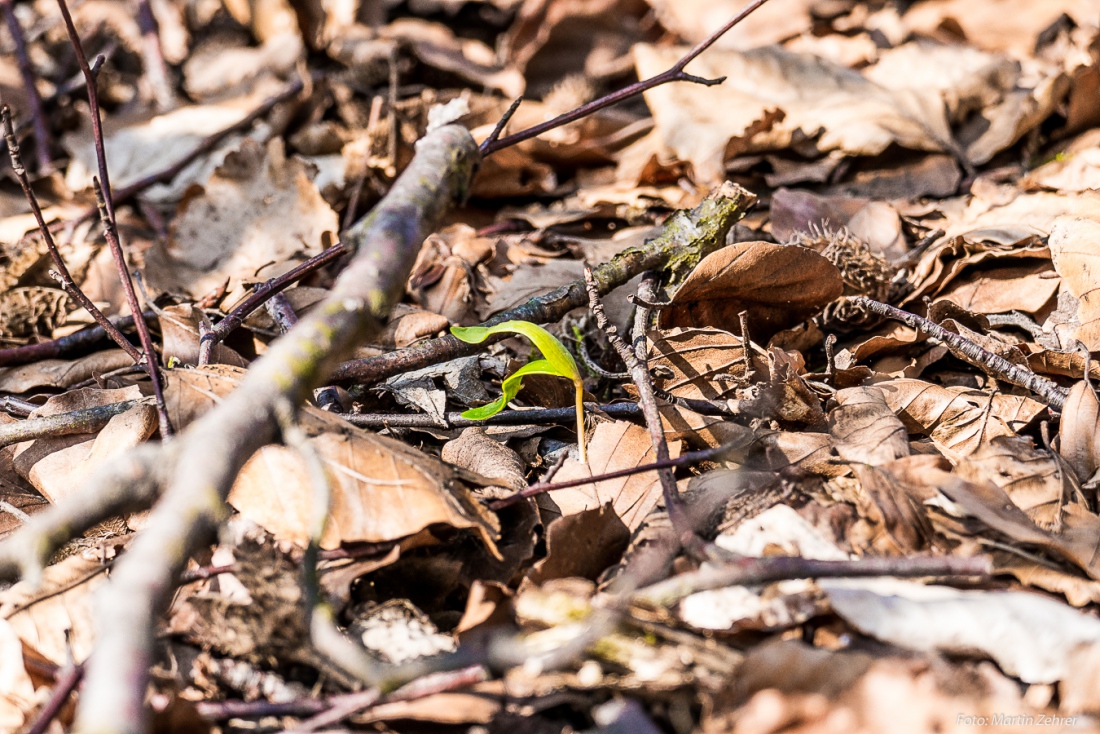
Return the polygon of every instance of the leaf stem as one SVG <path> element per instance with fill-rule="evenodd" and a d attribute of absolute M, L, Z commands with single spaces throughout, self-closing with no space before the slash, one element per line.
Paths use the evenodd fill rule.
<path fill-rule="evenodd" d="M 576 393 L 576 413 L 578 441 L 580 460 L 581 464 L 587 464 L 585 427 L 583 397 L 584 399 L 584 391 L 583 382 L 579 381 L 575 381 Z"/>

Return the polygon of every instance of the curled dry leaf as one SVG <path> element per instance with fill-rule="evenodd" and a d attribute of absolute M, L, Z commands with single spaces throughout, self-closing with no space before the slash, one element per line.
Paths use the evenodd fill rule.
<path fill-rule="evenodd" d="M 915 379 L 896 379 L 878 386 L 883 392 L 887 403 L 912 433 L 927 435 L 944 455 L 953 460 L 971 454 L 986 442 L 998 436 L 1013 436 L 1046 410 L 1044 405 L 1028 397 L 987 393 L 962 387 L 947 388 Z"/>
<path fill-rule="evenodd" d="M 944 149 L 952 138 L 942 104 L 937 97 L 934 104 L 910 94 L 895 93 L 842 66 L 808 54 L 796 54 L 772 45 L 743 52 L 713 49 L 691 63 L 692 73 L 709 78 L 727 76 L 725 83 L 714 88 L 697 85 L 665 85 L 644 93 L 664 141 L 682 160 L 690 161 L 703 180 L 720 180 L 728 142 L 737 138 L 739 152 L 749 153 L 786 149 L 799 139 L 811 138 L 819 151 L 839 150 L 848 155 L 878 155 L 893 143 L 909 149 L 936 151 Z M 648 78 L 670 67 L 688 49 L 638 44 L 634 50 L 639 78 Z M 743 139 L 756 123 L 777 107 L 786 114 L 783 119 L 748 140 Z"/>
<path fill-rule="evenodd" d="M 414 534 L 436 523 L 475 531 L 493 553 L 500 528 L 496 517 L 481 507 L 450 466 L 398 441 L 356 428 L 325 412 L 308 407 L 302 414 L 303 426 L 312 437 L 308 440 L 323 461 L 333 492 L 331 510 L 322 543 L 323 548 L 336 548 L 342 543 L 392 541 Z M 313 490 L 299 454 L 285 447 L 268 446 L 253 456 L 240 473 L 228 498 L 231 505 L 279 539 L 305 546 L 309 536 Z"/>
<path fill-rule="evenodd" d="M 155 244 L 147 255 L 147 274 L 151 284 L 163 290 L 188 294 L 197 299 L 230 281 L 252 278 L 260 268 L 273 262 L 283 262 L 299 254 L 313 255 L 319 253 L 324 233 L 339 231 L 338 218 L 311 180 L 310 166 L 300 159 L 286 157 L 281 139 L 275 139 L 265 147 L 247 139 L 239 150 L 229 155 L 201 190 L 182 201 L 179 214 L 173 219 L 168 245 Z"/>
<path fill-rule="evenodd" d="M 140 404 L 114 417 L 95 435 L 84 434 L 41 438 L 20 444 L 15 448 L 13 464 L 16 471 L 53 503 L 62 501 L 79 489 L 86 478 L 96 469 L 120 454 L 150 438 L 157 428 L 156 410 L 151 404 Z M 132 400 L 141 400 L 143 396 L 137 385 L 126 388 L 107 390 L 92 388 L 74 390 L 51 398 L 29 417 L 36 418 Z"/>
<path fill-rule="evenodd" d="M 76 360 L 50 359 L 10 368 L 0 368 L 0 391 L 17 394 L 27 392 L 36 388 L 51 388 L 64 389 L 92 378 L 134 365 L 130 356 L 120 349 L 111 349 L 92 354 Z"/>
<path fill-rule="evenodd" d="M 488 436 L 483 428 L 477 427 L 465 428 L 458 438 L 445 443 L 440 454 L 444 461 L 497 482 L 502 486 L 514 491 L 522 490 L 527 487 L 524 462 L 517 453 L 500 442 Z"/>
<path fill-rule="evenodd" d="M 758 241 L 737 243 L 717 251 L 704 258 L 689 275 L 673 297 L 671 306 L 661 311 L 658 324 L 661 328 L 684 327 L 713 327 L 736 333 L 740 331 L 739 312 L 748 310 L 751 336 L 754 341 L 764 342 L 778 331 L 795 325 L 819 312 L 824 306 L 842 295 L 844 287 L 839 270 L 825 258 L 810 249 Z"/>
<path fill-rule="evenodd" d="M 1035 447 L 1030 438 L 1002 436 L 993 439 L 958 463 L 955 473 L 972 482 L 989 481 L 1003 489 L 1015 505 L 1026 512 L 1030 518 L 1042 527 L 1051 528 L 1058 522 L 1063 503 L 1072 496 L 1073 487 L 1056 458 L 1046 451 Z"/>
<path fill-rule="evenodd" d="M 1100 403 L 1092 386 L 1088 380 L 1080 380 L 1071 388 L 1063 408 L 1060 427 L 1059 452 L 1073 469 L 1081 483 L 1088 481 L 1100 466 Z"/>
<path fill-rule="evenodd" d="M 1078 323 L 1072 334 L 1073 338 L 1081 342 L 1092 352 L 1100 350 L 1100 249 L 1095 245 L 1100 239 L 1100 222 L 1084 218 L 1061 217 L 1055 221 L 1049 240 L 1050 251 L 1054 266 L 1067 288 L 1079 301 L 1076 315 Z"/>
<path fill-rule="evenodd" d="M 625 477 L 561 490 L 539 495 L 539 504 L 545 521 L 549 523 L 551 517 L 571 515 L 587 510 L 598 508 L 610 501 L 616 513 L 631 531 L 636 530 L 660 499 L 661 490 L 658 478 L 654 471 Z M 555 476 L 555 481 L 561 482 L 633 467 L 655 461 L 651 440 L 645 428 L 625 421 L 599 423 L 588 446 L 588 463 L 584 464 L 572 459 L 568 460 Z M 680 455 L 680 443 L 674 441 L 669 444 L 669 453 L 672 459 Z"/>
<path fill-rule="evenodd" d="M 881 390 L 871 387 L 857 387 L 839 391 L 835 396 L 838 406 L 829 414 L 829 430 L 835 440 L 834 446 L 838 455 L 846 461 L 877 466 L 909 455 L 908 431 L 888 405 Z"/>

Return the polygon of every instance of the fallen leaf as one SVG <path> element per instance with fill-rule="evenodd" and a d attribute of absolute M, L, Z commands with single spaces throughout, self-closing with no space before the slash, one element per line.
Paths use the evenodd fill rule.
<path fill-rule="evenodd" d="M 229 365 L 209 365 L 204 367 L 171 369 L 163 371 L 165 403 L 170 423 L 177 430 L 182 430 L 219 403 L 227 395 L 234 390 L 243 378 L 246 370 Z"/>
<path fill-rule="evenodd" d="M 578 577 L 595 581 L 601 573 L 619 560 L 630 542 L 630 531 L 615 511 L 612 502 L 597 507 L 562 516 L 548 524 L 547 531 L 547 556 L 533 566 L 525 578 L 536 585 L 541 585 L 550 580 L 571 577 Z"/>
<path fill-rule="evenodd" d="M 1056 220 L 1050 234 L 1049 245 L 1055 269 L 1061 277 L 1066 287 L 1079 301 L 1077 316 L 1079 324 L 1073 332 L 1073 337 L 1084 344 L 1092 352 L 1100 350 L 1100 253 L 1095 246 L 1100 233 L 1100 222 L 1091 219 L 1064 217 Z"/>
<path fill-rule="evenodd" d="M 492 552 L 500 530 L 496 518 L 483 508 L 447 465 L 396 440 L 358 429 L 323 411 L 308 408 L 302 413 L 306 428 L 313 436 L 308 440 L 323 461 L 333 492 L 330 515 L 322 541 L 323 548 L 334 548 L 343 543 L 392 541 L 409 536 L 437 523 L 460 529 L 473 529 Z M 227 500 L 238 510 L 276 537 L 304 547 L 309 537 L 313 497 L 310 479 L 296 450 L 268 445 L 252 457 L 239 474 Z"/>
<path fill-rule="evenodd" d="M 971 655 L 976 653 L 992 658 L 1007 673 L 1027 683 L 1052 683 L 1071 676 L 1070 653 L 1080 646 L 1093 646 L 1100 642 L 1100 621 L 1048 598 L 1036 594 L 1008 591 L 964 591 L 941 586 L 928 586 L 890 579 L 875 582 L 830 580 L 819 581 L 836 613 L 864 633 L 886 642 L 919 651 Z"/>
<path fill-rule="evenodd" d="M 78 553 L 44 569 L 41 582 L 37 584 L 21 581 L 0 593 L 0 616 L 24 643 L 58 666 L 63 666 L 72 658 L 79 663 L 87 659 L 93 649 L 95 633 L 96 592 L 107 583 L 106 567 L 100 558 L 89 559 Z"/>
<path fill-rule="evenodd" d="M 839 391 L 835 397 L 839 406 L 829 413 L 829 430 L 835 440 L 834 445 L 837 454 L 846 461 L 876 466 L 909 455 L 908 433 L 904 425 L 896 416 L 887 403 L 882 391 L 876 388 L 857 387 Z"/>
<path fill-rule="evenodd" d="M 16 470 L 52 503 L 61 502 L 80 489 L 88 476 L 117 456 L 149 439 L 157 429 L 156 409 L 150 404 L 138 404 L 123 413 L 113 416 L 97 434 L 83 434 L 41 438 L 19 444 L 15 449 L 13 463 Z M 74 390 L 51 398 L 31 414 L 31 418 L 59 414 L 131 400 L 143 400 L 139 387 L 106 390 L 97 388 Z"/>
<path fill-rule="evenodd" d="M 950 459 L 958 459 L 970 454 L 995 437 L 1015 435 L 1046 409 L 1044 405 L 1028 397 L 999 394 L 991 395 L 982 391 L 959 387 L 946 388 L 919 380 L 898 379 L 879 385 L 889 406 L 908 428 L 911 433 L 920 433 L 929 436 L 940 451 Z"/>
<path fill-rule="evenodd" d="M 914 150 L 942 151 L 951 137 L 941 102 L 933 106 L 910 95 L 901 97 L 853 71 L 817 57 L 767 46 L 743 52 L 715 49 L 691 63 L 691 73 L 705 77 L 727 76 L 722 86 L 711 88 L 695 85 L 665 85 L 644 93 L 665 143 L 683 160 L 690 161 L 701 180 L 710 181 L 722 178 L 724 153 L 729 140 L 742 137 L 767 111 L 777 108 L 786 113 L 783 121 L 739 146 L 746 153 L 786 149 L 799 139 L 812 139 L 819 152 L 839 150 L 848 155 L 876 156 L 893 143 Z M 672 66 L 688 49 L 640 44 L 633 49 L 639 78 L 648 78 Z"/>
<path fill-rule="evenodd" d="M 571 515 L 598 508 L 609 502 L 626 527 L 632 531 L 638 528 L 660 500 L 661 488 L 656 472 L 649 472 L 556 491 L 539 495 L 539 505 L 546 524 L 550 522 L 548 518 Z M 599 423 L 588 445 L 588 465 L 569 458 L 555 476 L 555 481 L 562 482 L 634 467 L 655 461 L 651 440 L 645 428 L 623 421 Z M 672 442 L 669 446 L 670 458 L 679 456 L 679 442 Z"/>
<path fill-rule="evenodd" d="M 739 312 L 749 310 L 751 337 L 757 342 L 766 342 L 774 333 L 794 325 L 815 314 L 842 294 L 844 286 L 839 271 L 825 258 L 806 248 L 761 242 L 742 242 L 722 249 L 705 257 L 688 276 L 673 297 L 671 306 L 660 311 L 658 326 L 663 329 L 678 327 L 712 327 L 735 333 L 740 331 Z"/>
<path fill-rule="evenodd" d="M 463 430 L 459 437 L 444 444 L 441 453 L 443 461 L 488 478 L 513 491 L 518 491 L 526 488 L 525 464 L 517 453 L 500 442 L 488 436 L 483 428 L 471 427 Z"/>
<path fill-rule="evenodd" d="M 147 275 L 151 284 L 162 290 L 186 293 L 197 300 L 230 280 L 230 290 L 240 280 L 254 277 L 259 269 L 272 262 L 282 262 L 298 254 L 315 255 L 321 251 L 322 234 L 339 230 L 337 215 L 323 199 L 312 181 L 308 165 L 299 159 L 286 157 L 281 140 L 276 138 L 266 148 L 247 139 L 238 151 L 231 153 L 199 192 L 194 192 L 181 203 L 180 212 L 173 221 L 167 246 L 156 243 L 146 256 Z"/>
<path fill-rule="evenodd" d="M 163 342 L 163 358 L 166 363 L 173 358 L 184 364 L 193 365 L 198 364 L 200 341 L 200 316 L 193 304 L 179 304 L 162 309 L 158 316 Z M 248 362 L 235 351 L 221 343 L 216 343 L 211 354 L 211 362 L 215 364 L 227 364 L 243 368 L 248 367 Z"/>
<path fill-rule="evenodd" d="M 133 365 L 133 359 L 119 348 L 99 352 L 74 360 L 49 359 L 15 367 L 0 368 L 0 391 L 18 394 L 27 392 L 36 388 L 46 387 L 64 389 L 98 376 Z"/>
<path fill-rule="evenodd" d="M 1062 411 L 1059 437 L 1059 452 L 1073 469 L 1081 483 L 1088 481 L 1100 466 L 1100 403 L 1090 382 L 1086 380 L 1080 380 L 1071 388 Z"/>
<path fill-rule="evenodd" d="M 30 720 L 36 704 L 35 697 L 35 687 L 25 668 L 24 661 L 23 643 L 7 621 L 0 619 L 0 729 L 7 731 L 20 731 Z"/>

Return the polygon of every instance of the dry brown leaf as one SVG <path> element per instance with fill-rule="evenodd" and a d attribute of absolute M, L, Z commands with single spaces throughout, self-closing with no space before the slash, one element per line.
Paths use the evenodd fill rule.
<path fill-rule="evenodd" d="M 769 111 L 778 108 L 786 114 L 782 121 L 738 146 L 746 153 L 786 149 L 799 139 L 811 138 L 820 152 L 839 150 L 848 155 L 878 155 L 893 143 L 910 149 L 940 151 L 951 138 L 942 104 L 937 96 L 934 105 L 910 95 L 899 95 L 866 79 L 856 72 L 808 54 L 795 54 L 773 46 L 744 52 L 714 49 L 691 63 L 692 73 L 706 77 L 727 76 L 723 85 L 711 88 L 695 85 L 665 85 L 644 93 L 665 143 L 683 160 L 689 161 L 704 182 L 723 178 L 723 159 L 728 141 L 741 137 Z M 639 78 L 648 78 L 670 67 L 688 49 L 638 44 L 634 50 Z"/>
<path fill-rule="evenodd" d="M 719 329 L 699 328 L 675 328 L 666 330 L 654 330 L 648 334 L 649 346 L 648 362 L 651 367 L 665 368 L 655 380 L 655 386 L 680 398 L 717 400 L 734 397 L 736 393 L 736 383 L 723 377 L 744 377 L 746 372 L 744 346 L 740 337 Z M 766 363 L 757 355 L 755 369 L 763 369 Z"/>
<path fill-rule="evenodd" d="M 889 470 L 890 466 L 878 468 L 865 465 L 853 465 L 853 472 L 859 480 L 867 500 L 860 509 L 874 521 L 880 524 L 894 546 L 891 550 L 909 553 L 920 551 L 927 548 L 933 536 L 932 528 L 918 499 L 901 485 L 897 476 Z M 915 456 L 910 458 L 919 462 L 939 457 Z"/>
<path fill-rule="evenodd" d="M 1030 518 L 1042 527 L 1050 528 L 1057 523 L 1063 503 L 1071 496 L 1072 487 L 1058 463 L 1051 454 L 1034 446 L 1029 438 L 1001 436 L 993 439 L 959 462 L 955 470 L 956 474 L 972 482 L 989 481 L 1003 489 L 1015 505 L 1026 512 Z"/>
<path fill-rule="evenodd" d="M 322 544 L 324 548 L 336 548 L 342 543 L 391 541 L 410 536 L 438 522 L 454 528 L 474 530 L 493 553 L 500 528 L 495 516 L 482 508 L 451 467 L 399 441 L 358 429 L 324 411 L 308 408 L 303 413 L 304 428 L 313 436 L 308 440 L 324 463 L 334 495 Z M 228 499 L 232 506 L 278 538 L 304 547 L 308 538 L 314 492 L 299 453 L 285 447 L 267 446 L 252 457 L 239 474 Z"/>
<path fill-rule="evenodd" d="M 24 660 L 23 643 L 10 624 L 5 620 L 0 620 L 0 730 L 12 732 L 21 731 L 28 722 L 36 706 L 35 687 L 25 668 Z"/>
<path fill-rule="evenodd" d="M 209 365 L 204 367 L 183 369 L 164 370 L 164 396 L 169 419 L 175 430 L 182 430 L 196 419 L 216 405 L 238 385 L 245 374 L 245 370 L 228 365 Z"/>
<path fill-rule="evenodd" d="M 960 387 L 947 388 L 916 379 L 897 379 L 879 385 L 890 407 L 911 432 L 927 435 L 944 455 L 953 460 L 968 456 L 996 436 L 1013 436 L 1043 412 L 1046 406 L 1028 397 L 997 394 L 991 395 L 983 391 Z"/>
<path fill-rule="evenodd" d="M 1100 130 L 1091 129 L 1072 141 L 1063 149 L 1057 152 L 1053 159 L 1033 170 L 1021 180 L 1020 185 L 1028 189 L 1050 189 L 1063 192 L 1077 192 L 1100 189 Z"/>
<path fill-rule="evenodd" d="M 107 582 L 106 567 L 95 552 L 90 559 L 78 554 L 45 568 L 40 584 L 21 581 L 0 593 L 0 617 L 6 621 L 24 643 L 58 666 L 64 666 L 71 657 L 79 663 L 86 659 L 94 647 L 95 619 L 95 592 Z"/>
<path fill-rule="evenodd" d="M 111 349 L 73 360 L 48 359 L 16 367 L 0 368 L 0 391 L 17 394 L 44 387 L 64 389 L 97 376 L 134 365 L 132 358 L 120 349 Z"/>
<path fill-rule="evenodd" d="M 577 577 L 595 581 L 603 571 L 619 560 L 629 544 L 630 532 L 613 508 L 612 502 L 600 506 L 560 517 L 549 524 L 546 531 L 547 555 L 533 566 L 525 578 L 536 585 L 558 578 Z"/>
<path fill-rule="evenodd" d="M 1100 466 L 1100 403 L 1090 382 L 1086 380 L 1080 380 L 1071 388 L 1062 411 L 1059 437 L 1059 452 L 1073 469 L 1081 483 L 1088 481 Z"/>
<path fill-rule="evenodd" d="M 487 303 L 478 307 L 478 314 L 481 319 L 487 319 L 496 314 L 522 304 L 531 299 L 583 278 L 584 263 L 574 260 L 553 260 L 541 265 L 522 265 L 507 279 L 489 277 L 489 286 L 492 290 Z"/>
<path fill-rule="evenodd" d="M 1054 266 L 1066 287 L 1079 301 L 1077 312 L 1078 324 L 1071 335 L 1093 352 L 1100 350 L 1100 249 L 1095 245 L 1100 239 L 1100 222 L 1092 219 L 1063 217 L 1056 220 L 1050 234 L 1049 245 Z"/>
<path fill-rule="evenodd" d="M 881 390 L 873 387 L 857 387 L 839 391 L 835 396 L 838 406 L 829 413 L 829 430 L 835 440 L 834 445 L 837 454 L 846 461 L 877 466 L 909 455 L 908 431 L 888 405 Z"/>
<path fill-rule="evenodd" d="M 323 199 L 311 179 L 309 166 L 300 159 L 286 157 L 281 139 L 275 139 L 265 147 L 246 139 L 239 150 L 229 155 L 199 193 L 194 193 L 181 204 L 180 211 L 172 223 L 169 241 L 166 246 L 156 243 L 146 256 L 148 278 L 153 285 L 163 290 L 186 293 L 197 299 L 230 281 L 230 290 L 240 281 L 254 277 L 259 269 L 273 262 L 282 262 L 300 254 L 313 255 L 320 252 L 323 234 L 339 231 L 337 215 Z"/>
<path fill-rule="evenodd" d="M 199 330 L 200 316 L 193 304 L 180 304 L 161 309 L 158 316 L 163 342 L 163 356 L 166 363 L 173 358 L 184 364 L 193 365 L 198 364 L 199 358 L 200 334 Z M 211 362 L 217 364 L 227 364 L 243 368 L 248 367 L 248 362 L 235 351 L 218 342 L 211 353 Z"/>
<path fill-rule="evenodd" d="M 440 456 L 444 461 L 479 475 L 496 481 L 502 487 L 515 491 L 527 488 L 524 462 L 515 451 L 486 434 L 485 429 L 478 427 L 471 427 L 463 430 L 459 437 L 444 444 Z"/>
<path fill-rule="evenodd" d="M 140 404 L 114 417 L 96 435 L 84 434 L 42 438 L 19 444 L 14 451 L 13 465 L 18 472 L 52 503 L 61 501 L 80 489 L 88 476 L 96 469 L 127 450 L 147 440 L 157 429 L 156 410 L 151 404 Z M 143 395 L 137 386 L 127 388 L 106 390 L 95 388 L 75 390 L 50 398 L 43 406 L 32 413 L 30 417 L 40 417 L 111 404 L 129 400 L 141 400 Z"/>
<path fill-rule="evenodd" d="M 247 115 L 263 98 L 249 95 L 208 105 L 184 107 L 150 118 L 146 112 L 136 119 L 108 116 L 105 122 L 107 162 L 113 187 L 125 187 L 146 176 L 162 170 L 168 161 L 175 161 L 197 148 L 205 137 L 237 123 Z M 186 168 L 167 185 L 157 185 L 142 194 L 144 198 L 159 202 L 178 201 L 188 187 L 207 180 L 227 152 L 239 146 L 243 136 L 239 134 L 230 136 L 211 152 Z M 63 140 L 72 158 L 65 182 L 73 191 L 90 188 L 92 175 L 97 169 L 96 154 L 89 126 Z M 269 129 L 261 123 L 250 135 L 262 140 L 269 134 Z"/>
<path fill-rule="evenodd" d="M 432 67 L 455 74 L 477 85 L 502 91 L 505 97 L 512 98 L 523 95 L 525 84 L 523 76 L 516 68 L 499 66 L 493 50 L 483 42 L 475 39 L 458 37 L 452 29 L 441 23 L 430 22 L 417 18 L 399 18 L 382 29 L 382 38 L 396 40 L 408 45 L 419 60 Z"/>
<path fill-rule="evenodd" d="M 971 0 L 928 0 L 912 6 L 904 16 L 906 27 L 919 33 L 932 33 L 946 24 L 952 24 L 962 32 L 964 38 L 980 48 L 997 51 L 1009 51 L 1019 56 L 1030 56 L 1034 51 L 1037 38 L 1040 32 L 1049 27 L 1064 13 L 1080 25 L 1095 24 L 1095 3 L 1090 0 L 1048 0 L 1038 3 L 1027 0 L 1000 0 L 988 3 L 976 3 Z"/>
<path fill-rule="evenodd" d="M 657 504 L 661 495 L 660 483 L 655 471 L 556 491 L 539 496 L 540 509 L 547 525 L 555 516 L 566 516 L 598 508 L 609 502 L 623 522 L 631 531 L 636 530 Z M 655 461 L 650 437 L 645 428 L 623 421 L 599 423 L 588 445 L 588 465 L 570 458 L 554 477 L 557 482 L 573 480 L 637 466 Z M 680 453 L 680 442 L 670 442 L 669 455 L 674 458 Z"/>
<path fill-rule="evenodd" d="M 256 46 L 244 45 L 228 48 L 218 44 L 198 48 L 183 66 L 185 88 L 189 96 L 197 101 L 216 100 L 230 90 L 243 89 L 249 84 L 254 90 L 262 78 L 290 72 L 305 51 L 301 38 L 294 28 L 282 25 L 260 36 L 262 43 Z M 276 16 L 270 3 L 256 18 L 266 20 L 265 26 L 271 23 Z"/>
<path fill-rule="evenodd" d="M 746 49 L 779 42 L 804 32 L 811 24 L 812 0 L 796 0 L 786 3 L 766 4 L 732 29 L 717 42 L 716 47 Z M 730 21 L 746 5 L 740 0 L 647 0 L 662 25 L 685 41 L 692 43 L 699 43 Z"/>
<path fill-rule="evenodd" d="M 674 295 L 671 307 L 661 310 L 658 323 L 662 329 L 677 327 L 712 327 L 736 333 L 740 331 L 739 312 L 748 310 L 751 336 L 754 341 L 765 342 L 776 332 L 794 325 L 815 314 L 843 293 L 843 282 L 838 269 L 822 256 L 806 248 L 762 242 L 744 242 L 729 246 L 709 255 L 698 264 Z"/>

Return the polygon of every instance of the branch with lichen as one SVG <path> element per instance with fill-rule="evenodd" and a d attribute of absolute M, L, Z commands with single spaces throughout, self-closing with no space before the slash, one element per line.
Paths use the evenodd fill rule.
<path fill-rule="evenodd" d="M 628 248 L 592 272 L 599 295 L 605 295 L 647 270 L 670 270 L 674 274 L 685 275 L 705 256 L 725 245 L 726 234 L 756 202 L 756 197 L 741 187 L 726 182 L 692 210 L 679 210 L 668 218 L 660 235 L 640 246 Z M 482 345 L 472 345 L 448 335 L 381 355 L 340 365 L 333 377 L 334 382 L 372 384 L 396 375 L 476 353 L 487 344 L 504 339 L 507 335 L 490 336 Z M 479 325 L 487 327 L 513 320 L 546 323 L 556 322 L 573 309 L 587 306 L 589 297 L 585 281 L 580 279 L 501 314 Z"/>

